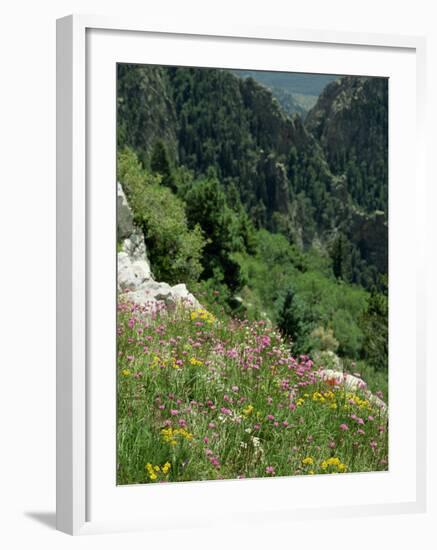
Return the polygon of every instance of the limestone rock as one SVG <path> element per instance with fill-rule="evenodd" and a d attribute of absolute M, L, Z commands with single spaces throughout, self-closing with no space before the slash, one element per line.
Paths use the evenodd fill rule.
<path fill-rule="evenodd" d="M 151 275 L 150 266 L 147 260 L 144 259 L 132 260 L 128 253 L 124 252 L 118 252 L 118 286 L 120 291 L 135 290 L 143 285 L 143 283 L 151 279 Z"/>
<path fill-rule="evenodd" d="M 185 284 L 179 284 L 172 286 L 164 282 L 158 282 L 154 280 L 147 254 L 144 237 L 140 229 L 134 223 L 132 213 L 121 185 L 118 182 L 117 191 L 117 206 L 118 210 L 117 229 L 117 238 L 122 247 L 117 256 L 117 272 L 118 290 L 128 300 L 138 305 L 144 306 L 148 305 L 151 312 L 157 304 L 165 304 L 166 308 L 171 310 L 175 308 L 178 303 L 182 303 L 187 307 L 197 308 L 201 307 L 198 301 L 188 290 Z"/>
<path fill-rule="evenodd" d="M 129 237 L 135 230 L 134 226 L 132 213 L 121 185 L 118 181 L 117 186 L 117 238 L 119 242 Z"/>
<path fill-rule="evenodd" d="M 187 307 L 194 308 L 200 308 L 201 306 L 197 300 L 188 290 L 184 284 L 179 284 L 172 287 L 166 283 L 151 280 L 144 283 L 131 292 L 126 295 L 127 299 L 135 304 L 142 305 L 152 304 L 156 302 L 164 302 L 168 310 L 173 310 L 178 303 L 183 304 Z"/>
<path fill-rule="evenodd" d="M 185 284 L 178 284 L 172 287 L 172 294 L 173 298 L 177 301 L 181 301 L 189 307 L 197 308 L 201 308 L 200 304 L 197 300 L 188 290 Z"/>

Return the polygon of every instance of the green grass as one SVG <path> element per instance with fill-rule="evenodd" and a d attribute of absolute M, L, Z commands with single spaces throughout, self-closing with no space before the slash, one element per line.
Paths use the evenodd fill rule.
<path fill-rule="evenodd" d="M 247 321 L 214 316 L 205 310 L 191 310 L 181 307 L 169 312 L 164 307 L 152 312 L 123 301 L 118 307 L 118 378 L 117 483 L 121 484 L 262 477 L 386 470 L 388 465 L 387 417 L 362 393 L 349 393 L 343 386 L 330 386 L 317 376 L 317 366 L 306 356 L 294 358 L 279 333 L 263 321 Z"/>

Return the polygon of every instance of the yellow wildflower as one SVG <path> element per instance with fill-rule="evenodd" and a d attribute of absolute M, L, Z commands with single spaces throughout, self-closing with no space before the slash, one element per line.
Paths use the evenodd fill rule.
<path fill-rule="evenodd" d="M 146 470 L 149 478 L 151 481 L 155 481 L 159 477 L 161 473 L 166 476 L 170 470 L 171 466 L 170 462 L 166 462 L 162 467 L 158 465 L 154 465 L 150 463 L 147 463 L 145 467 Z"/>
<path fill-rule="evenodd" d="M 249 416 L 253 413 L 254 409 L 253 405 L 249 404 L 248 406 L 244 408 L 242 412 L 245 417 Z"/>
<path fill-rule="evenodd" d="M 146 469 L 148 473 L 149 479 L 153 481 L 157 479 L 157 474 L 155 473 L 155 469 L 151 463 L 147 463 L 146 465 Z"/>
<path fill-rule="evenodd" d="M 357 395 L 353 393 L 349 392 L 347 392 L 345 396 L 349 404 L 353 404 L 357 406 L 361 409 L 365 409 L 369 410 L 371 409 L 371 405 L 368 399 L 362 399 Z"/>
<path fill-rule="evenodd" d="M 343 472 L 346 471 L 347 467 L 346 465 L 342 463 L 338 457 L 331 457 L 321 462 L 321 468 L 325 470 L 327 470 L 330 466 L 336 468 L 339 472 Z"/>
<path fill-rule="evenodd" d="M 191 312 L 190 317 L 192 321 L 198 321 L 196 320 L 204 321 L 209 324 L 213 324 L 216 319 L 213 315 L 206 310 L 204 309 L 198 309 Z"/>
<path fill-rule="evenodd" d="M 156 368 L 162 362 L 160 357 L 156 355 L 153 358 L 152 362 L 150 363 L 150 367 L 152 368 Z"/>
<path fill-rule="evenodd" d="M 125 377 L 126 377 L 130 376 L 131 372 L 129 369 L 123 369 L 121 372 L 121 374 Z"/>
<path fill-rule="evenodd" d="M 161 435 L 165 441 L 169 443 L 174 446 L 177 444 L 177 440 L 178 436 L 179 436 L 189 441 L 193 439 L 194 435 L 190 432 L 184 428 L 174 429 L 170 427 L 161 429 Z"/>
<path fill-rule="evenodd" d="M 314 464 L 314 461 L 312 457 L 307 457 L 303 459 L 302 462 L 305 465 L 310 465 Z"/>
<path fill-rule="evenodd" d="M 190 441 L 192 440 L 194 436 L 193 435 L 192 433 L 183 428 L 178 429 L 180 430 L 175 430 L 175 432 L 176 432 L 184 438 Z"/>

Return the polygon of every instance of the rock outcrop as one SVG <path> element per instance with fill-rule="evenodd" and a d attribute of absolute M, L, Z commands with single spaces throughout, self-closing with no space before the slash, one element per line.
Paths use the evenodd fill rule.
<path fill-rule="evenodd" d="M 154 280 L 147 254 L 146 246 L 143 234 L 135 224 L 131 210 L 120 183 L 117 183 L 117 239 L 118 243 L 117 266 L 117 282 L 118 292 L 132 302 L 142 306 L 159 302 L 164 302 L 169 309 L 175 308 L 177 303 L 182 303 L 188 307 L 197 308 L 201 307 L 198 301 L 188 290 L 185 284 L 179 284 L 172 286 L 164 282 L 158 282 Z"/>

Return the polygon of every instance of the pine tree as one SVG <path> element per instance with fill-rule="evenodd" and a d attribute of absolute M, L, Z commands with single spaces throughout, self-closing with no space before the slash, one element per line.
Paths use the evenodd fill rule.
<path fill-rule="evenodd" d="M 348 283 L 351 279 L 351 248 L 348 239 L 341 232 L 335 239 L 331 247 L 330 254 L 332 261 L 332 265 L 334 274 L 337 279 L 341 279 Z"/>
<path fill-rule="evenodd" d="M 383 287 L 382 292 L 378 292 L 376 288 L 373 289 L 369 299 L 367 309 L 362 318 L 362 325 L 364 334 L 363 351 L 364 358 L 377 370 L 388 370 L 388 302 L 387 287 L 383 281 L 379 284 Z"/>
<path fill-rule="evenodd" d="M 293 348 L 299 353 L 303 353 L 306 352 L 307 338 L 309 331 L 309 327 L 306 321 L 302 305 L 293 289 L 288 288 L 281 308 L 278 315 L 277 322 L 278 326 L 282 333 L 290 339 L 293 344 Z"/>
<path fill-rule="evenodd" d="M 170 162 L 167 150 L 165 144 L 161 141 L 157 141 L 154 146 L 151 158 L 151 164 L 150 164 L 152 172 L 161 175 L 162 179 L 162 183 L 174 191 L 177 191 L 175 184 Z"/>

